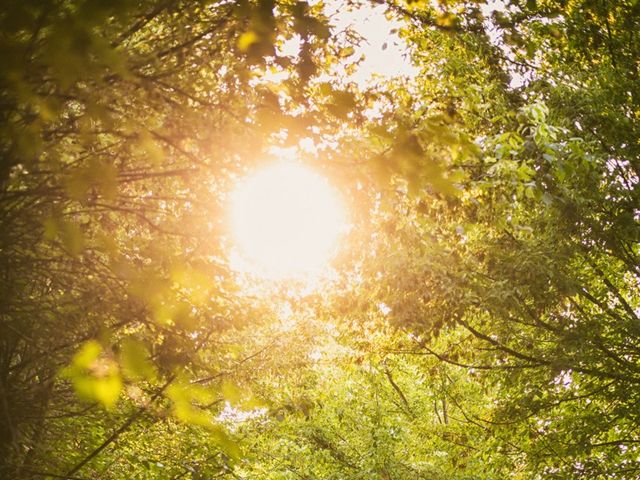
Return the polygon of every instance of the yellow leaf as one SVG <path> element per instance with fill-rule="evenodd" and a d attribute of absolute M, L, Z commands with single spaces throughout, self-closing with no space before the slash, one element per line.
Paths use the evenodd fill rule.
<path fill-rule="evenodd" d="M 216 444 L 230 457 L 235 460 L 241 459 L 241 451 L 238 442 L 234 441 L 227 433 L 224 428 L 218 425 L 213 424 L 209 429 L 212 436 Z"/>
<path fill-rule="evenodd" d="M 233 383 L 227 380 L 222 383 L 221 390 L 222 394 L 224 398 L 232 404 L 236 404 L 239 403 L 242 397 L 242 391 Z"/>
<path fill-rule="evenodd" d="M 90 340 L 85 343 L 77 353 L 73 356 L 72 362 L 73 366 L 79 368 L 84 369 L 88 369 L 91 365 L 98 357 L 102 351 L 102 347 L 98 341 L 94 340 Z"/>
<path fill-rule="evenodd" d="M 103 378 L 94 379 L 93 391 L 93 395 L 97 401 L 99 401 L 105 408 L 110 409 L 114 407 L 119 397 L 122 387 L 122 382 L 120 377 L 117 373 L 113 373 Z"/>
<path fill-rule="evenodd" d="M 446 12 L 436 17 L 436 24 L 443 28 L 450 28 L 454 27 L 457 23 L 458 19 L 455 15 L 451 13 Z"/>
<path fill-rule="evenodd" d="M 343 48 L 339 51 L 338 56 L 341 58 L 346 58 L 353 55 L 355 51 L 354 47 L 350 46 Z"/>
<path fill-rule="evenodd" d="M 250 46 L 259 41 L 258 35 L 253 31 L 247 31 L 242 34 L 239 38 L 237 43 L 239 51 L 246 52 Z"/>
<path fill-rule="evenodd" d="M 171 399 L 173 403 L 173 413 L 176 418 L 185 423 L 203 426 L 208 428 L 212 428 L 214 424 L 213 419 L 209 413 L 196 406 L 195 403 L 210 403 L 213 399 L 212 392 L 202 386 L 189 384 L 183 381 L 180 381 L 170 386 L 167 390 L 167 397 Z"/>
<path fill-rule="evenodd" d="M 70 379 L 78 397 L 87 401 L 96 401 L 102 404 L 105 408 L 112 409 L 118 400 L 122 387 L 122 382 L 116 366 L 113 361 L 101 354 L 103 350 L 99 342 L 91 340 L 84 344 L 74 356 L 71 365 L 62 370 L 61 375 Z"/>

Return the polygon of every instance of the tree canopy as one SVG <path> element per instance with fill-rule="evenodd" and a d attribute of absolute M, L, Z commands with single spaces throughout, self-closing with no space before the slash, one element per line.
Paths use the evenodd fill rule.
<path fill-rule="evenodd" d="M 634 0 L 368 1 L 4 0 L 0 14 L 0 477 L 10 479 L 464 479 L 632 479 L 640 477 L 640 2 Z M 331 262 L 331 273 L 310 286 L 302 281 L 257 278 L 233 268 L 228 201 L 236 184 L 249 172 L 277 160 L 288 151 L 326 177 L 339 192 L 351 222 Z M 353 28 L 339 29 L 335 13 L 349 9 L 367 13 L 380 8 L 395 25 L 417 74 L 354 80 L 366 39 Z"/>

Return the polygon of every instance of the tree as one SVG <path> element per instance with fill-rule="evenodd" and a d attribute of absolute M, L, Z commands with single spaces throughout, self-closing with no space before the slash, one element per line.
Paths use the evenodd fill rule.
<path fill-rule="evenodd" d="M 353 35 L 334 35 L 322 3 L 258 1 L 220 2 L 9 1 L 1 10 L 1 181 L 0 475 L 10 478 L 407 478 L 635 478 L 638 474 L 639 293 L 638 145 L 638 2 L 546 1 L 482 5 L 475 2 L 386 2 L 388 13 L 404 20 L 403 35 L 422 74 L 413 79 L 357 86 L 333 67 L 353 63 Z M 339 278 L 322 291 L 291 293 L 291 285 L 271 286 L 269 296 L 253 297 L 229 266 L 224 200 L 237 178 L 273 147 L 295 146 L 302 139 L 321 146 L 311 159 L 340 185 L 354 212 L 352 231 L 336 264 Z M 284 40 L 299 42 L 298 54 L 284 55 Z"/>
<path fill-rule="evenodd" d="M 300 103 L 307 80 L 315 74 L 322 56 L 330 47 L 322 18 L 300 3 L 282 3 L 276 13 L 273 2 L 85 2 L 11 2 L 2 8 L 2 158 L 2 368 L 0 448 L 3 476 L 24 477 L 46 473 L 74 476 L 141 418 L 152 413 L 159 403 L 170 401 L 175 414 L 185 420 L 204 423 L 201 411 L 187 408 L 201 393 L 184 378 L 220 376 L 227 366 L 223 350 L 215 351 L 216 336 L 261 314 L 239 297 L 227 265 L 219 260 L 224 241 L 223 193 L 231 182 L 261 152 L 271 133 L 288 124 L 291 138 L 305 130 L 305 122 L 286 113 Z M 296 59 L 274 55 L 274 44 L 295 33 L 302 39 L 302 52 Z M 259 78 L 261 73 L 276 68 L 291 73 L 281 92 Z M 52 453 L 77 442 L 73 452 L 60 456 Z M 230 446 L 223 432 L 213 432 L 223 445 Z M 74 401 L 75 393 L 90 403 L 86 407 Z M 130 400 L 117 404 L 124 390 Z M 99 406 L 112 410 L 111 414 L 99 413 Z"/>
<path fill-rule="evenodd" d="M 637 43 L 624 41 L 634 37 L 638 19 L 635 4 L 606 5 L 588 2 L 570 6 L 560 2 L 510 3 L 486 19 L 475 6 L 459 3 L 445 11 L 412 4 L 402 10 L 414 25 L 409 33 L 424 64 L 424 80 L 397 123 L 411 126 L 420 160 L 428 157 L 438 142 L 438 126 L 448 125 L 448 132 L 463 131 L 482 149 L 476 156 L 438 154 L 460 190 L 456 197 L 443 197 L 436 188 L 416 189 L 408 167 L 400 167 L 399 195 L 391 193 L 390 207 L 383 217 L 393 235 L 379 240 L 372 265 L 361 275 L 371 283 L 365 294 L 388 304 L 398 325 L 424 331 L 427 338 L 415 343 L 415 353 L 428 352 L 443 361 L 480 372 L 496 391 L 498 405 L 485 426 L 503 425 L 505 442 L 517 432 L 518 442 L 502 446 L 521 456 L 530 473 L 550 477 L 631 478 L 637 474 L 637 399 L 635 394 L 638 369 L 638 286 L 637 155 L 635 137 Z M 429 336 L 449 339 L 447 348 L 435 349 Z M 521 76 L 522 86 L 512 82 L 514 74 Z M 398 169 L 392 156 L 385 160 Z"/>

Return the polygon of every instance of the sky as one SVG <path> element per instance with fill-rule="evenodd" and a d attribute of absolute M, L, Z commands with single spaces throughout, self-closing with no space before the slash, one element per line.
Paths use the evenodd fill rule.
<path fill-rule="evenodd" d="M 365 58 L 351 79 L 360 86 L 364 86 L 376 76 L 386 79 L 402 76 L 413 78 L 419 74 L 419 68 L 412 64 L 407 44 L 397 33 L 403 22 L 385 17 L 385 5 L 364 2 L 356 7 L 348 8 L 345 1 L 331 0 L 327 2 L 326 12 L 335 27 L 334 31 L 339 32 L 349 27 L 356 31 L 363 39 L 361 43 L 356 49 L 355 58 L 363 54 Z M 503 50 L 504 54 L 510 58 L 514 55 L 503 46 L 500 32 L 489 20 L 493 11 L 504 11 L 508 9 L 504 0 L 488 0 L 479 6 L 487 21 L 487 32 L 492 42 Z M 515 88 L 522 86 L 527 80 L 527 76 L 512 69 L 510 87 Z"/>
<path fill-rule="evenodd" d="M 377 77 L 385 80 L 401 76 L 413 78 L 419 74 L 419 68 L 411 62 L 407 43 L 396 33 L 403 24 L 399 20 L 388 19 L 385 14 L 385 5 L 364 2 L 357 6 L 348 7 L 344 1 L 336 0 L 328 0 L 326 8 L 326 12 L 334 26 L 334 32 L 340 32 L 350 27 L 362 37 L 362 43 L 356 47 L 354 58 L 364 55 L 364 59 L 350 79 L 362 87 Z M 503 50 L 504 54 L 511 58 L 512 54 L 502 43 L 500 32 L 489 22 L 493 11 L 504 11 L 508 8 L 504 0 L 488 0 L 480 5 L 481 10 L 487 20 L 487 32 L 492 42 Z M 510 87 L 515 88 L 522 86 L 527 80 L 527 76 L 512 69 Z"/>
<path fill-rule="evenodd" d="M 413 77 L 419 73 L 419 69 L 411 63 L 406 42 L 398 36 L 397 31 L 402 25 L 400 21 L 386 18 L 385 13 L 385 6 L 367 2 L 357 5 L 347 5 L 347 2 L 339 0 L 330 0 L 325 3 L 325 13 L 328 17 L 333 28 L 334 35 L 343 35 L 346 30 L 353 30 L 361 39 L 359 45 L 354 46 L 355 52 L 350 58 L 355 60 L 362 56 L 364 57 L 353 74 L 348 77 L 348 81 L 354 81 L 359 87 L 364 87 L 376 78 L 386 80 L 401 76 Z M 300 47 L 300 38 L 290 38 L 279 49 L 281 55 L 294 56 L 298 54 Z M 337 65 L 338 74 L 344 75 L 344 65 Z"/>
<path fill-rule="evenodd" d="M 397 31 L 401 26 L 401 22 L 388 19 L 385 15 L 385 6 L 368 3 L 349 9 L 345 8 L 345 2 L 330 1 L 325 9 L 335 28 L 334 31 L 338 32 L 351 28 L 362 37 L 362 42 L 355 49 L 354 59 L 364 54 L 364 60 L 350 79 L 363 87 L 376 75 L 386 79 L 402 76 L 414 77 L 419 73 L 419 69 L 413 65 L 409 57 L 408 48 L 405 41 L 398 36 Z"/>

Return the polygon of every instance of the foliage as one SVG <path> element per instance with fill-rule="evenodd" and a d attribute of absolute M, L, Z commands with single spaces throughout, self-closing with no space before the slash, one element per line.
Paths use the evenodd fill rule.
<path fill-rule="evenodd" d="M 0 475 L 4 478 L 184 478 L 345 479 L 636 478 L 638 474 L 640 350 L 639 238 L 640 113 L 638 77 L 640 2 L 517 0 L 491 5 L 473 1 L 385 1 L 388 15 L 402 20 L 401 33 L 421 74 L 411 79 L 354 84 L 347 74 L 355 67 L 356 34 L 336 32 L 322 2 L 257 0 L 236 2 L 7 0 L 0 11 L 0 276 Z M 281 149 L 316 145 L 306 157 L 338 184 L 352 212 L 352 228 L 335 263 L 337 277 L 313 293 L 290 284 L 254 285 L 230 268 L 226 200 L 237 178 Z M 282 46 L 293 40 L 299 52 L 286 55 Z"/>

